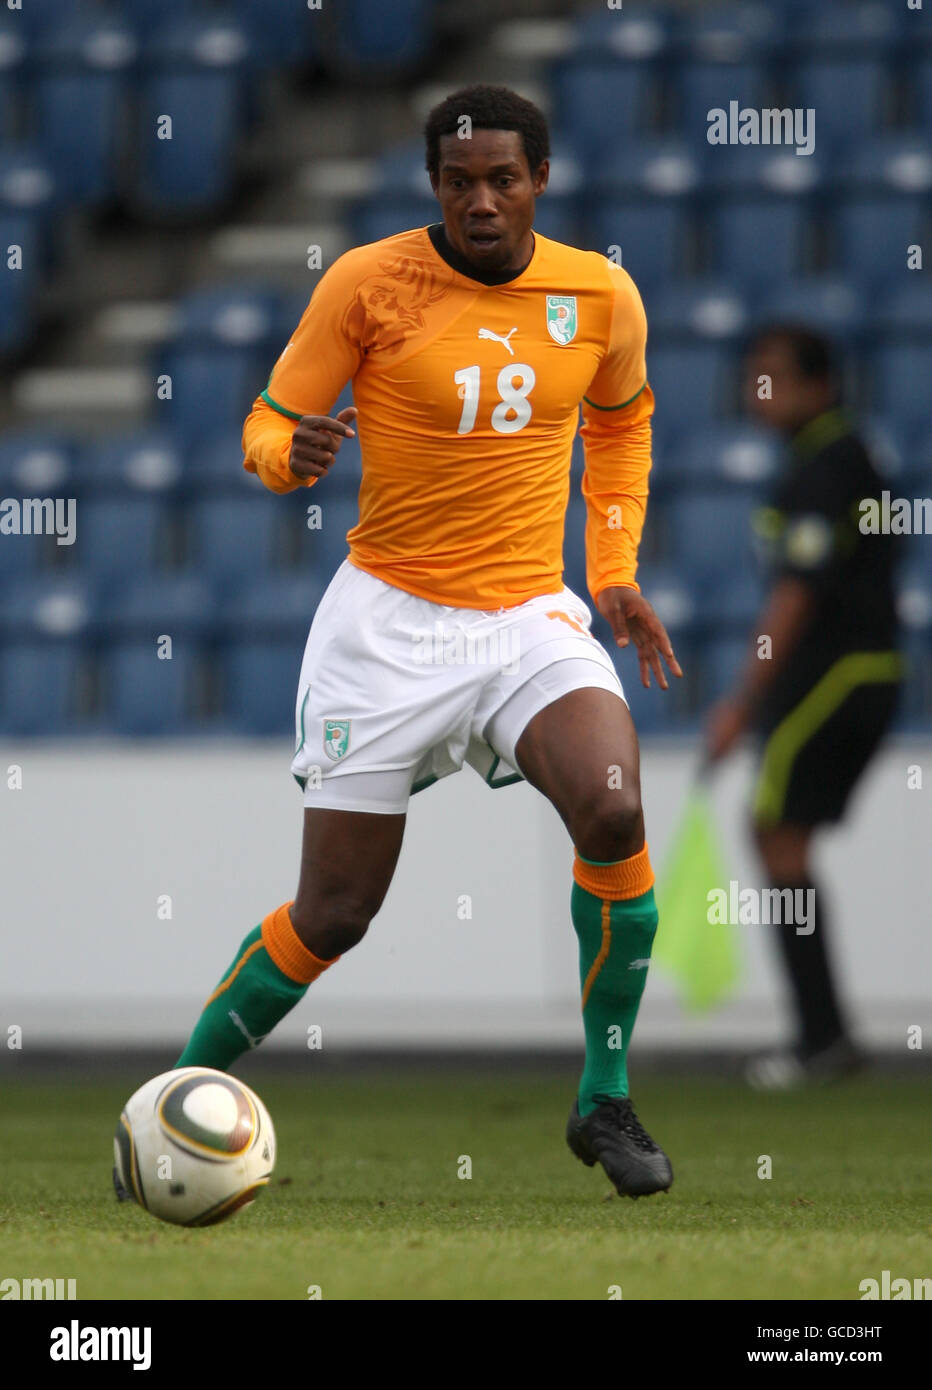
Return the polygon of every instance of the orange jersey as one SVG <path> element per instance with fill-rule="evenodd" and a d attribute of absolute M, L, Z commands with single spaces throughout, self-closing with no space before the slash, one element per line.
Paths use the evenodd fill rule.
<path fill-rule="evenodd" d="M 293 475 L 288 465 L 294 423 L 305 414 L 327 414 L 351 379 L 362 462 L 358 524 L 347 534 L 351 563 L 391 584 L 439 604 L 492 610 L 562 589 L 562 551 L 571 451 L 582 405 L 585 470 L 587 580 L 593 597 L 612 583 L 633 585 L 646 503 L 653 398 L 645 377 L 646 319 L 638 291 L 627 273 L 600 254 L 577 249 L 538 235 L 527 269 L 503 285 L 487 286 L 451 268 L 435 249 L 424 227 L 348 251 L 324 275 L 243 428 L 244 465 L 277 493 L 316 482 Z"/>

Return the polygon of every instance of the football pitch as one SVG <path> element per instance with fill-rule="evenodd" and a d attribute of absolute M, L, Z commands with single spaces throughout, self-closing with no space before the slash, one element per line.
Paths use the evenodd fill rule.
<path fill-rule="evenodd" d="M 860 1299 L 860 1282 L 888 1271 L 911 1280 L 932 1273 L 932 1163 L 928 1077 L 870 1076 L 838 1088 L 772 1097 L 750 1092 L 735 1080 L 651 1074 L 632 1092 L 642 1121 L 672 1157 L 675 1179 L 671 1192 L 637 1201 L 615 1197 L 601 1169 L 586 1169 L 568 1152 L 562 1135 L 577 1076 L 573 1067 L 389 1068 L 313 1076 L 271 1069 L 265 1060 L 240 1074 L 262 1094 L 277 1128 L 280 1157 L 271 1184 L 255 1204 L 216 1228 L 189 1230 L 159 1223 L 135 1205 L 116 1203 L 111 1187 L 112 1135 L 121 1106 L 145 1075 L 5 1076 L 1 1102 L 4 1180 L 0 1197 L 0 1278 L 75 1278 L 78 1299 L 255 1299 L 477 1300 Z"/>

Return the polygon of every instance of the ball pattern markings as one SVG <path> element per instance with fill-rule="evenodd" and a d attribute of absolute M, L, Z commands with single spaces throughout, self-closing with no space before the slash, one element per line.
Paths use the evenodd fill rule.
<path fill-rule="evenodd" d="M 259 1122 L 257 1113 L 248 1094 L 232 1078 L 217 1076 L 196 1076 L 181 1077 L 166 1088 L 159 1100 L 157 1111 L 160 1122 L 168 1135 L 181 1147 L 206 1158 L 221 1162 L 244 1154 L 251 1146 L 256 1136 Z"/>

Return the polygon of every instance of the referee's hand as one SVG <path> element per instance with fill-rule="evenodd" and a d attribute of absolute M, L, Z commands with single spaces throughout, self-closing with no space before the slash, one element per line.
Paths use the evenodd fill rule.
<path fill-rule="evenodd" d="M 291 471 L 300 478 L 319 477 L 325 475 L 333 463 L 344 437 L 353 438 L 356 432 L 349 426 L 358 414 L 357 407 L 345 407 L 336 417 L 313 415 L 302 416 L 293 433 L 289 464 Z"/>

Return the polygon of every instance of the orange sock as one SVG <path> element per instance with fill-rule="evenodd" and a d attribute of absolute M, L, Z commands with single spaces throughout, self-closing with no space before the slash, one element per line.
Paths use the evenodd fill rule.
<path fill-rule="evenodd" d="M 263 945 L 274 964 L 286 975 L 295 982 L 307 985 L 316 980 L 321 973 L 338 960 L 339 956 L 329 960 L 321 960 L 305 947 L 296 933 L 290 917 L 289 909 L 293 902 L 287 902 L 263 919 L 261 928 Z"/>
<path fill-rule="evenodd" d="M 647 892 L 655 883 L 646 840 L 641 850 L 629 858 L 611 863 L 599 863 L 586 860 L 575 850 L 573 878 L 579 886 L 601 900 L 615 901 L 638 897 Z"/>

